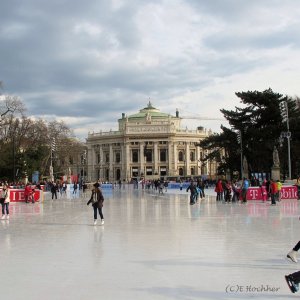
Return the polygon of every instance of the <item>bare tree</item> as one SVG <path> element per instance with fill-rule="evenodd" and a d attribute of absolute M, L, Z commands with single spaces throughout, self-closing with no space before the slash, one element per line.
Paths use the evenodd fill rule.
<path fill-rule="evenodd" d="M 25 107 L 19 97 L 15 96 L 6 95 L 2 95 L 0 99 L 0 112 L 1 122 L 3 117 L 10 113 L 10 114 L 19 113 L 23 114 L 24 110 L 25 112 Z"/>

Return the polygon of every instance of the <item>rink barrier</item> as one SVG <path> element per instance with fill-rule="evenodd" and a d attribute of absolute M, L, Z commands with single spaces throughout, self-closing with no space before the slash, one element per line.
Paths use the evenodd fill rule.
<path fill-rule="evenodd" d="M 246 195 L 247 200 L 258 200 L 265 201 L 269 198 L 266 191 L 266 189 L 263 185 L 263 187 L 252 187 L 248 188 L 247 195 L 247 197 Z M 298 190 L 297 186 L 282 186 L 281 193 L 280 191 L 281 199 L 281 200 L 290 199 L 298 199 Z M 240 194 L 240 200 L 242 199 L 241 192 Z"/>
<path fill-rule="evenodd" d="M 25 194 L 24 196 L 25 189 L 18 189 L 10 188 L 9 190 L 9 194 L 10 202 L 25 202 Z M 35 202 L 43 201 L 43 191 L 41 190 L 36 189 L 34 193 L 34 198 Z"/>

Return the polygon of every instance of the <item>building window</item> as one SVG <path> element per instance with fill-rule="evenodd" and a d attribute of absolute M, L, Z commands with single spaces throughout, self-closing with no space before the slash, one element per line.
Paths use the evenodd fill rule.
<path fill-rule="evenodd" d="M 118 163 L 120 162 L 120 156 L 121 158 L 120 153 L 121 152 L 116 152 L 115 160 L 117 164 Z"/>
<path fill-rule="evenodd" d="M 178 156 L 178 160 L 182 162 L 183 160 L 184 162 L 184 156 L 183 151 L 179 151 Z"/>
<path fill-rule="evenodd" d="M 195 175 L 195 170 L 192 166 L 191 171 L 191 175 Z"/>
<path fill-rule="evenodd" d="M 183 168 L 179 168 L 178 172 L 179 170 L 179 176 L 183 176 L 184 175 L 183 170 Z"/>
<path fill-rule="evenodd" d="M 117 169 L 116 172 L 116 180 L 120 180 L 121 176 L 121 172 L 120 169 Z"/>
<path fill-rule="evenodd" d="M 132 162 L 138 162 L 138 150 L 132 150 Z"/>
<path fill-rule="evenodd" d="M 146 167 L 146 175 L 152 175 L 153 174 L 152 167 Z"/>
<path fill-rule="evenodd" d="M 97 153 L 97 164 L 100 164 L 101 160 L 100 153 Z"/>
<path fill-rule="evenodd" d="M 160 152 L 160 161 L 162 162 L 166 162 L 167 157 L 166 156 L 166 149 L 161 149 Z"/>
<path fill-rule="evenodd" d="M 105 160 L 107 164 L 109 161 L 109 153 L 105 153 Z"/>
<path fill-rule="evenodd" d="M 146 153 L 145 151 L 145 156 L 146 162 L 152 162 L 152 150 L 151 149 L 147 149 Z"/>
<path fill-rule="evenodd" d="M 137 177 L 138 175 L 138 167 L 132 167 L 132 173 L 131 171 L 132 177 Z"/>
<path fill-rule="evenodd" d="M 195 154 L 192 150 L 192 152 L 190 152 L 190 161 L 195 161 Z"/>
<path fill-rule="evenodd" d="M 160 176 L 166 176 L 167 174 L 167 169 L 164 165 L 164 167 L 160 167 Z"/>

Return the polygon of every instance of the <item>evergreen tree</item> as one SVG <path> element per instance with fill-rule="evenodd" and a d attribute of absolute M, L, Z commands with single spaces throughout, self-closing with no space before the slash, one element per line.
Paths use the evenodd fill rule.
<path fill-rule="evenodd" d="M 293 165 L 293 178 L 300 169 L 300 165 L 297 159 L 296 153 L 296 149 L 299 149 L 300 139 L 300 124 L 299 126 L 300 114 L 299 107 L 294 99 L 272 91 L 272 89 L 268 89 L 262 92 L 257 91 L 239 92 L 235 95 L 241 99 L 242 107 L 235 107 L 235 111 L 231 110 L 220 109 L 224 116 L 229 122 L 231 128 L 222 127 L 223 133 L 207 138 L 199 144 L 206 149 L 219 149 L 223 146 L 225 153 L 225 160 L 220 161 L 221 165 L 234 171 L 235 169 L 240 170 L 237 165 L 237 161 L 241 161 L 240 155 L 241 150 L 237 143 L 239 132 L 242 145 L 242 153 L 247 159 L 250 173 L 270 173 L 273 163 L 273 151 L 275 146 L 278 150 L 280 154 L 281 167 L 283 176 L 287 174 L 287 158 L 286 141 L 280 141 L 281 132 L 287 131 L 286 124 L 283 118 L 282 112 L 280 107 L 282 102 L 287 102 L 288 106 L 290 130 L 292 134 L 291 153 Z M 231 136 L 231 143 L 228 143 L 229 131 L 235 134 L 235 141 Z M 279 147 L 282 143 L 283 147 Z"/>

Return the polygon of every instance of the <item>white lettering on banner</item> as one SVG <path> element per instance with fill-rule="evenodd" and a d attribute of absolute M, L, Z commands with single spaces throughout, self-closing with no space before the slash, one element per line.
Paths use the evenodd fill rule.
<path fill-rule="evenodd" d="M 251 198 L 248 200 L 253 200 L 258 199 L 258 190 L 256 189 L 250 189 L 250 193 L 249 194 Z"/>
<path fill-rule="evenodd" d="M 12 189 L 10 189 L 10 193 L 9 195 L 11 202 L 21 202 L 25 201 L 25 199 L 24 190 Z M 44 191 L 36 190 L 34 194 L 34 197 L 35 201 L 39 201 L 41 197 L 41 193 Z"/>
<path fill-rule="evenodd" d="M 263 200 L 263 194 L 262 194 L 264 191 L 266 196 L 266 192 L 265 187 L 259 188 L 261 187 L 250 187 L 247 192 L 247 199 L 250 200 Z M 281 199 L 297 199 L 298 195 L 297 188 L 296 186 L 283 186 L 281 190 Z M 240 199 L 242 199 L 242 195 L 240 195 Z"/>
<path fill-rule="evenodd" d="M 16 201 L 15 195 L 17 194 L 14 192 L 10 192 L 10 200 L 12 201 Z"/>
<path fill-rule="evenodd" d="M 282 199 L 294 199 L 296 198 L 297 200 L 297 187 L 283 187 L 281 191 L 281 195 Z"/>

